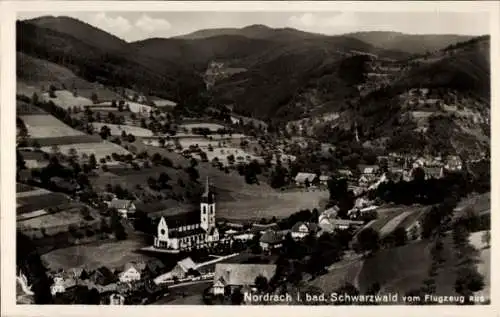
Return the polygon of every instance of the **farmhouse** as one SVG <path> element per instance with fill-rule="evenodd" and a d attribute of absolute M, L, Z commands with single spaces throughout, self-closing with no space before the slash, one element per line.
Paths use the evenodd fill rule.
<path fill-rule="evenodd" d="M 318 224 L 320 229 L 324 232 L 328 232 L 330 233 L 336 230 L 344 230 L 348 229 L 352 227 L 357 227 L 362 225 L 365 223 L 362 221 L 357 221 L 341 219 L 336 219 L 337 213 L 330 209 L 323 212 L 318 218 Z"/>
<path fill-rule="evenodd" d="M 146 265 L 143 263 L 127 263 L 124 268 L 122 273 L 120 273 L 119 278 L 120 282 L 127 283 L 134 281 L 138 281 L 141 280 L 141 272 L 145 269 Z"/>
<path fill-rule="evenodd" d="M 271 230 L 267 230 L 269 231 L 264 232 L 259 241 L 259 243 L 263 251 L 268 251 L 280 248 L 282 247 L 284 239 L 284 235 L 283 232 Z"/>
<path fill-rule="evenodd" d="M 317 180 L 317 175 L 313 173 L 308 173 L 300 172 L 296 175 L 295 180 L 295 182 L 297 186 L 308 186 L 312 184 Z"/>
<path fill-rule="evenodd" d="M 189 257 L 177 262 L 176 266 L 168 273 L 166 274 L 171 278 L 176 278 L 181 279 L 185 278 L 190 270 L 194 270 L 197 268 L 197 264 Z"/>
<path fill-rule="evenodd" d="M 157 227 L 157 235 L 154 240 L 154 247 L 159 248 L 175 250 L 189 250 L 196 246 L 203 247 L 209 244 L 213 244 L 219 242 L 219 234 L 215 220 L 215 196 L 209 187 L 209 182 L 207 177 L 205 191 L 201 198 L 200 211 L 189 212 L 161 218 Z"/>
<path fill-rule="evenodd" d="M 326 175 L 321 175 L 319 178 L 320 183 L 322 186 L 326 186 L 328 185 L 328 181 L 332 178 L 330 176 Z"/>
<path fill-rule="evenodd" d="M 302 239 L 308 235 L 310 235 L 308 234 L 314 235 L 319 231 L 319 227 L 314 223 L 306 222 L 298 222 L 293 226 L 291 230 L 291 234 L 292 238 L 297 239 Z"/>
<path fill-rule="evenodd" d="M 109 300 L 109 304 L 112 305 L 124 305 L 125 301 L 125 297 L 123 295 L 116 293 L 114 293 L 110 295 Z"/>
<path fill-rule="evenodd" d="M 442 178 L 444 175 L 444 169 L 441 167 L 423 167 L 423 170 L 425 174 L 425 179 L 432 179 L 430 178 L 438 179 Z"/>
<path fill-rule="evenodd" d="M 116 209 L 121 216 L 126 219 L 134 215 L 136 211 L 136 207 L 134 203 L 130 200 L 114 199 L 109 203 L 109 208 L 111 208 Z"/>
<path fill-rule="evenodd" d="M 269 281 L 275 274 L 277 266 L 270 264 L 244 264 L 222 263 L 217 263 L 215 269 L 213 289 L 213 295 L 224 295 L 227 289 L 230 294 L 235 289 L 240 287 L 247 291 L 252 289 L 255 285 L 255 281 L 258 276 L 262 276 Z"/>

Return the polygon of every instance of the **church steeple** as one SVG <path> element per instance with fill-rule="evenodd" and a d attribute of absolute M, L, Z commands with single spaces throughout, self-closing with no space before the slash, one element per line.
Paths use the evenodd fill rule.
<path fill-rule="evenodd" d="M 206 180 L 204 193 L 202 194 L 201 201 L 203 203 L 213 204 L 215 202 L 214 193 L 210 191 L 209 179 L 207 176 Z"/>

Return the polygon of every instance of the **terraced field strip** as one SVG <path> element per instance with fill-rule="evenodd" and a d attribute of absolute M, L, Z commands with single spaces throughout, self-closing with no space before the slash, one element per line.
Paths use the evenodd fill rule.
<path fill-rule="evenodd" d="M 86 143 L 99 143 L 103 139 L 98 135 L 91 135 L 84 134 L 80 135 L 65 136 L 53 137 L 46 137 L 44 138 L 32 137 L 31 140 L 36 140 L 38 144 L 42 147 L 47 146 L 55 146 L 68 145 Z"/>
<path fill-rule="evenodd" d="M 103 126 L 107 126 L 110 130 L 111 135 L 121 135 L 125 130 L 125 133 L 140 137 L 148 137 L 153 136 L 153 132 L 150 130 L 135 126 L 125 125 L 117 125 L 113 124 L 99 123 L 96 122 L 92 124 L 94 127 L 95 131 L 100 131 Z"/>
<path fill-rule="evenodd" d="M 16 199 L 18 204 L 22 205 L 16 209 L 17 214 L 22 214 L 51 207 L 55 207 L 58 205 L 62 205 L 70 202 L 70 199 L 66 195 L 59 193 L 51 193 L 44 194 L 35 196 L 31 196 L 19 198 Z"/>
<path fill-rule="evenodd" d="M 380 230 L 380 236 L 382 237 L 387 235 L 393 232 L 404 219 L 412 214 L 415 211 L 406 211 L 401 214 L 400 214 L 393 218 L 384 225 Z"/>
<path fill-rule="evenodd" d="M 102 158 L 106 158 L 106 156 L 110 156 L 114 153 L 121 155 L 126 155 L 130 153 L 126 150 L 120 146 L 110 142 L 104 141 L 97 143 L 90 143 L 68 144 L 58 146 L 60 152 L 64 154 L 69 155 L 71 149 L 75 149 L 80 156 L 84 154 L 88 155 L 94 154 L 97 160 Z M 49 152 L 52 150 L 52 147 L 42 147 L 42 150 Z"/>
<path fill-rule="evenodd" d="M 59 137 L 63 136 L 67 136 L 84 135 L 84 133 L 76 130 L 68 126 L 57 119 L 51 115 L 47 114 L 41 114 L 39 115 L 24 115 L 20 116 L 24 123 L 27 129 L 30 136 L 38 138 Z"/>
<path fill-rule="evenodd" d="M 39 189 L 34 189 L 29 191 L 19 192 L 16 193 L 16 198 L 23 198 L 33 196 L 37 196 L 45 194 L 49 194 L 52 193 L 48 190 L 41 188 L 37 188 Z"/>
<path fill-rule="evenodd" d="M 56 105 L 64 109 L 69 109 L 74 107 L 82 109 L 86 106 L 90 105 L 93 103 L 90 99 L 83 97 L 79 95 L 74 96 L 72 92 L 65 90 L 59 90 L 55 92 L 55 98 L 51 98 L 48 93 L 42 94 L 41 99 L 47 102 L 52 101 Z"/>

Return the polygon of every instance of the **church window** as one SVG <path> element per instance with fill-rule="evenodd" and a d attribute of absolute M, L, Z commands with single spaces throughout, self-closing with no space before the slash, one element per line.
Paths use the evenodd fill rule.
<path fill-rule="evenodd" d="M 212 215 L 214 212 L 214 206 L 210 206 L 210 211 Z"/>
<path fill-rule="evenodd" d="M 202 209 L 202 210 L 205 215 L 206 211 L 206 206 L 203 206 Z"/>
<path fill-rule="evenodd" d="M 165 233 L 165 229 L 161 229 L 160 231 L 161 235 L 164 235 Z"/>

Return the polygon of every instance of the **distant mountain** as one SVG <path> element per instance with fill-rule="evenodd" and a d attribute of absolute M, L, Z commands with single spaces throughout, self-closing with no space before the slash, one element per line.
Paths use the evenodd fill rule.
<path fill-rule="evenodd" d="M 72 36 L 87 44 L 106 50 L 122 50 L 127 48 L 127 42 L 111 34 L 97 28 L 89 24 L 74 18 L 66 17 L 43 16 L 35 19 L 25 20 L 24 22 L 32 24 L 42 28 L 48 29 Z"/>
<path fill-rule="evenodd" d="M 286 41 L 325 37 L 324 35 L 306 32 L 291 28 L 271 28 L 264 25 L 257 24 L 241 28 L 229 28 L 207 29 L 197 31 L 188 34 L 175 37 L 176 38 L 193 40 L 194 39 L 200 39 L 224 35 L 235 35 L 247 37 L 253 39 L 263 39 L 277 41 Z"/>
<path fill-rule="evenodd" d="M 146 55 L 142 55 L 133 45 L 121 41 L 103 31 L 89 29 L 96 34 L 100 34 L 99 38 L 91 39 L 83 30 L 88 30 L 88 26 L 76 19 L 63 19 L 58 20 L 75 24 L 63 32 L 56 31 L 47 27 L 41 27 L 37 25 L 42 20 L 17 22 L 17 51 L 54 63 L 69 69 L 77 76 L 91 82 L 97 82 L 109 86 L 116 86 L 139 89 L 169 99 L 179 100 L 180 95 L 188 96 L 203 88 L 204 84 L 202 79 L 196 74 L 193 68 L 186 64 L 181 64 L 167 60 L 157 60 Z M 72 29 L 77 30 L 72 34 Z"/>
<path fill-rule="evenodd" d="M 373 31 L 371 32 L 359 32 L 346 34 L 346 36 L 353 37 L 370 44 L 384 49 L 401 51 L 413 54 L 420 54 L 442 49 L 455 43 L 466 41 L 474 37 L 475 36 L 455 35 L 419 35 L 407 34 L 396 32 Z"/>

